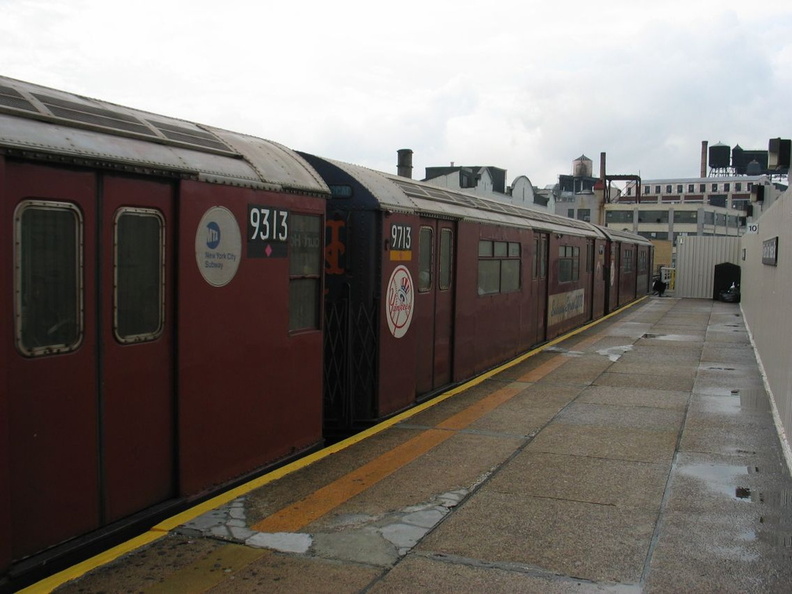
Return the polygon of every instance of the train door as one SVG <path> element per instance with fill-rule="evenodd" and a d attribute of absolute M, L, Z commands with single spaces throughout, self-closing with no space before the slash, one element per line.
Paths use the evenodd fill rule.
<path fill-rule="evenodd" d="M 549 234 L 545 233 L 536 233 L 534 237 L 534 253 L 532 277 L 532 293 L 536 303 L 537 323 L 537 331 L 535 343 L 541 343 L 547 341 L 547 318 L 548 268 L 549 246 Z"/>
<path fill-rule="evenodd" d="M 587 316 L 587 320 L 590 321 L 594 319 L 595 303 L 595 296 L 596 276 L 594 272 L 595 247 L 595 243 L 594 239 L 588 239 L 586 243 L 586 257 L 585 268 L 587 276 L 586 290 L 588 294 L 586 300 Z"/>
<path fill-rule="evenodd" d="M 154 502 L 172 490 L 172 471 L 169 466 L 168 486 L 153 497 L 149 482 L 161 480 L 157 457 L 173 458 L 172 445 L 149 453 L 150 443 L 158 443 L 162 414 L 170 436 L 173 424 L 171 413 L 152 407 L 140 414 L 151 394 L 162 394 L 158 370 L 173 363 L 170 354 L 146 355 L 131 342 L 112 342 L 107 338 L 126 329 L 123 315 L 116 317 L 115 330 L 111 311 L 138 307 L 128 295 L 117 294 L 113 287 L 147 287 L 135 269 L 138 253 L 125 257 L 123 236 L 114 247 L 114 235 L 137 236 L 146 225 L 129 227 L 123 216 L 115 219 L 118 206 L 130 199 L 153 200 L 152 185 L 142 184 L 123 198 L 108 179 L 105 202 L 100 181 L 92 172 L 69 171 L 29 164 L 7 163 L 4 220 L 13 220 L 14 270 L 13 281 L 14 345 L 8 364 L 12 535 L 12 557 L 17 560 L 57 543 L 88 532 Z M 117 220 L 116 231 L 104 229 L 108 221 Z M 170 333 L 164 326 L 159 337 Z M 162 221 L 170 214 L 162 211 Z"/>
<path fill-rule="evenodd" d="M 419 268 L 416 307 L 416 311 L 422 322 L 417 324 L 418 337 L 416 394 L 425 394 L 451 383 L 453 358 L 452 344 L 454 317 L 454 289 L 455 281 L 454 258 L 456 239 L 454 222 L 431 219 L 421 219 L 419 233 Z"/>
<path fill-rule="evenodd" d="M 3 204 L 4 238 L 13 237 L 13 338 L 15 347 L 7 360 L 9 424 L 12 558 L 16 560 L 99 526 L 99 497 L 97 431 L 96 320 L 83 315 L 86 310 L 95 308 L 95 275 L 85 272 L 95 269 L 95 251 L 86 249 L 86 229 L 95 229 L 96 182 L 92 174 L 7 162 Z"/>
<path fill-rule="evenodd" d="M 172 336 L 173 318 L 173 283 L 168 275 L 172 274 L 173 240 L 172 186 L 167 183 L 106 176 L 103 182 L 101 240 L 101 338 L 101 442 L 105 522 L 114 521 L 174 496 L 174 428 Z"/>

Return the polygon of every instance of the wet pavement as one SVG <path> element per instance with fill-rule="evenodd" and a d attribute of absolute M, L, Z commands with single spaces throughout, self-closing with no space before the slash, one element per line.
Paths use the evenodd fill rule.
<path fill-rule="evenodd" d="M 252 490 L 241 489 L 154 529 L 147 540 L 154 540 L 108 563 L 90 562 L 68 576 L 96 567 L 59 587 L 58 592 L 530 592 L 792 592 L 792 484 L 763 383 L 738 304 L 673 298 L 651 298 L 482 380 L 365 436 L 360 436 L 262 480 Z M 37 586 L 47 590 L 66 579 L 58 576 Z"/>

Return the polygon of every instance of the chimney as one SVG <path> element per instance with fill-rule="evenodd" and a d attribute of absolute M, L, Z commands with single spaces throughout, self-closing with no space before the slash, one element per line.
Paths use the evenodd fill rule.
<path fill-rule="evenodd" d="M 603 182 L 604 183 L 606 176 L 606 154 L 605 152 L 601 152 L 600 165 L 600 178 Z"/>
<path fill-rule="evenodd" d="M 397 175 L 403 177 L 411 179 L 412 177 L 412 159 L 413 151 L 410 149 L 401 149 L 397 151 L 398 158 L 397 165 Z"/>
<path fill-rule="evenodd" d="M 702 141 L 701 152 L 701 161 L 700 178 L 707 178 L 707 155 L 708 141 L 704 140 L 706 141 Z"/>

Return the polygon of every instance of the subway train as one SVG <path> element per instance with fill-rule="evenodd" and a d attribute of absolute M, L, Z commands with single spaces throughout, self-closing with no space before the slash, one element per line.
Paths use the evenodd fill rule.
<path fill-rule="evenodd" d="M 198 500 L 323 446 L 326 440 L 370 425 L 586 322 L 600 317 L 649 292 L 653 245 L 644 238 L 296 151 L 274 142 L 0 77 L 0 259 L 7 262 L 0 288 L 0 583 L 19 583 L 140 530 Z"/>
<path fill-rule="evenodd" d="M 327 207 L 325 265 L 325 427 L 327 434 L 363 428 L 585 323 L 605 315 L 649 292 L 653 252 L 651 242 L 641 237 L 584 222 L 436 186 L 300 152 L 326 182 L 332 194 Z"/>

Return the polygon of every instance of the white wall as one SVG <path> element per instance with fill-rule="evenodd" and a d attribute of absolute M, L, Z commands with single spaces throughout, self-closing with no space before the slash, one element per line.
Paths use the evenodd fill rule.
<path fill-rule="evenodd" d="M 740 244 L 746 259 L 740 262 L 742 267 L 741 288 L 741 307 L 757 351 L 775 407 L 782 438 L 786 445 L 787 462 L 792 467 L 792 458 L 789 447 L 789 438 L 792 433 L 792 314 L 790 310 L 792 303 L 792 192 L 787 191 L 765 211 L 758 220 L 758 233 L 744 235 Z M 762 263 L 763 241 L 778 236 L 778 255 L 777 266 L 769 266 Z"/>

